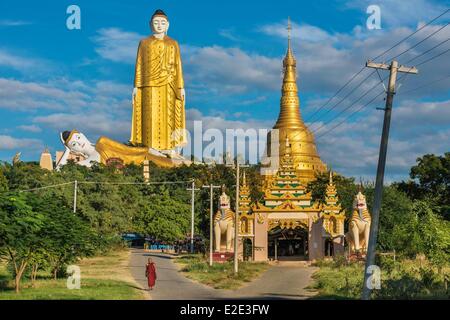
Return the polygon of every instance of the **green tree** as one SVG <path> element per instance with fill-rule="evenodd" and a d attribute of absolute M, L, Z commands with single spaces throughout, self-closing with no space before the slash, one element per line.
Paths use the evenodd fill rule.
<path fill-rule="evenodd" d="M 417 164 L 411 168 L 410 175 L 411 180 L 398 183 L 398 187 L 407 193 L 412 199 L 419 200 L 432 200 L 439 206 L 438 210 L 445 219 L 450 220 L 450 151 L 441 156 L 437 156 L 433 154 L 428 154 L 417 159 Z"/>
<path fill-rule="evenodd" d="M 398 226 L 398 232 L 397 236 L 399 245 L 407 256 L 414 257 L 419 253 L 423 253 L 434 263 L 440 267 L 450 260 L 450 223 L 435 213 L 431 205 L 425 201 L 421 200 L 416 200 L 413 204 L 411 214 L 411 219 L 406 223 Z"/>
<path fill-rule="evenodd" d="M 38 249 L 39 237 L 40 230 L 44 227 L 45 221 L 43 214 L 33 211 L 32 207 L 27 204 L 27 195 L 23 194 L 18 194 L 14 196 L 8 195 L 0 195 L 0 255 L 7 258 L 8 262 L 13 266 L 16 292 L 20 292 L 20 283 L 23 273 L 33 257 L 33 253 Z"/>
<path fill-rule="evenodd" d="M 135 223 L 139 232 L 151 235 L 161 240 L 168 241 L 174 241 L 181 238 L 184 238 L 189 231 L 190 221 L 190 208 L 189 204 L 179 202 L 173 199 L 166 193 L 162 195 L 154 195 L 149 197 L 148 202 L 145 208 L 136 219 Z"/>
<path fill-rule="evenodd" d="M 0 166 L 0 192 L 3 192 L 8 191 L 8 182 L 6 178 L 3 173 L 4 167 L 2 166 Z"/>
<path fill-rule="evenodd" d="M 412 218 L 412 202 L 405 193 L 399 190 L 394 186 L 383 187 L 383 193 L 380 214 L 378 239 L 377 244 L 379 250 L 384 251 L 393 251 L 402 252 L 404 249 L 404 243 L 399 242 L 400 232 L 401 232 L 400 227 L 409 223 Z M 369 211 L 371 214 L 373 211 L 374 188 L 366 188 L 365 193 Z"/>
<path fill-rule="evenodd" d="M 341 175 L 335 173 L 333 176 L 333 182 L 336 186 L 337 194 L 339 198 L 339 202 L 346 211 L 347 216 L 351 216 L 353 209 L 353 201 L 355 196 L 357 192 L 357 186 L 355 185 L 354 178 L 348 178 Z M 319 173 L 316 177 L 317 179 L 309 183 L 307 188 L 308 192 L 312 193 L 313 202 L 317 200 L 323 203 L 325 200 L 325 194 L 327 186 L 329 182 L 329 173 Z"/>
<path fill-rule="evenodd" d="M 88 223 L 82 220 L 78 215 L 73 213 L 71 208 L 66 207 L 61 199 L 47 196 L 34 197 L 32 204 L 34 210 L 42 213 L 45 218 L 45 222 L 39 233 L 39 250 L 34 256 L 34 260 L 41 261 L 42 256 L 46 257 L 47 262 L 51 268 L 53 276 L 56 279 L 58 275 L 66 265 L 76 262 L 80 258 L 92 255 L 98 247 L 98 243 L 96 235 Z"/>

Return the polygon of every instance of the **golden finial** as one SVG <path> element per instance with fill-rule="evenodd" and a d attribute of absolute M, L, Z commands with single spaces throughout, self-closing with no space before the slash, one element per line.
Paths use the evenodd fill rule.
<path fill-rule="evenodd" d="M 290 18 L 288 15 L 288 24 L 287 28 L 288 32 L 288 48 L 290 48 L 291 32 L 292 28 L 290 20 Z"/>
<path fill-rule="evenodd" d="M 333 183 L 333 173 L 331 169 L 330 168 L 329 177 L 329 184 L 332 185 Z"/>
<path fill-rule="evenodd" d="M 244 170 L 243 177 L 243 186 L 246 186 L 246 174 Z"/>

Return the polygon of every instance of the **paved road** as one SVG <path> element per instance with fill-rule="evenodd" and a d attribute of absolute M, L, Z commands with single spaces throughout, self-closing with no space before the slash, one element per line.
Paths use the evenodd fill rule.
<path fill-rule="evenodd" d="M 131 273 L 135 279 L 142 287 L 147 288 L 147 281 L 145 277 L 145 264 L 150 256 L 156 264 L 158 278 L 154 288 L 150 293 L 151 299 L 164 300 L 172 299 L 177 300 L 191 299 L 195 300 L 200 299 L 306 299 L 314 294 L 304 289 L 311 282 L 311 276 L 315 269 L 310 267 L 294 266 L 272 266 L 263 275 L 246 286 L 236 290 L 229 290 L 215 289 L 198 283 L 186 278 L 179 272 L 170 255 L 154 253 L 149 253 L 142 250 L 133 249 L 131 253 L 130 264 Z"/>

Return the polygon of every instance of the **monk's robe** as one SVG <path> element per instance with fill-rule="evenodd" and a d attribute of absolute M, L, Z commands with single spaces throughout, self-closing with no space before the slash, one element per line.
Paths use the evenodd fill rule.
<path fill-rule="evenodd" d="M 155 285 L 156 277 L 156 271 L 155 264 L 153 263 L 147 263 L 146 268 L 146 276 L 148 281 L 148 285 L 150 289 L 151 288 Z"/>
<path fill-rule="evenodd" d="M 149 160 L 162 167 L 173 167 L 176 165 L 171 159 L 151 154 L 147 147 L 131 147 L 110 139 L 103 136 L 98 139 L 95 148 L 100 155 L 100 159 L 101 163 L 106 164 L 107 160 L 113 158 L 118 158 L 122 160 L 124 164 L 129 164 L 134 163 L 139 165 L 145 160 Z"/>
<path fill-rule="evenodd" d="M 181 94 L 181 90 L 184 86 L 181 58 L 178 43 L 166 35 L 162 40 L 151 36 L 140 41 L 136 61 L 134 87 L 137 88 L 137 93 L 133 100 L 133 115 L 130 142 L 134 145 L 142 145 L 159 150 L 169 150 L 186 143 L 185 126 L 185 106 Z"/>

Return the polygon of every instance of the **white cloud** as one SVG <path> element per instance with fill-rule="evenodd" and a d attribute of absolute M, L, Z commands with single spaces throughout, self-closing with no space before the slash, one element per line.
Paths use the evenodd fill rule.
<path fill-rule="evenodd" d="M 237 42 L 242 41 L 242 39 L 234 34 L 234 29 L 230 28 L 228 29 L 223 29 L 219 30 L 219 35 L 229 40 Z"/>
<path fill-rule="evenodd" d="M 95 50 L 102 58 L 116 62 L 126 63 L 130 64 L 135 62 L 137 49 L 140 39 L 146 37 L 137 33 L 125 31 L 119 28 L 103 28 L 98 30 L 98 34 L 92 39 L 96 44 L 97 46 Z"/>
<path fill-rule="evenodd" d="M 43 59 L 39 59 L 32 57 L 25 56 L 17 51 L 9 50 L 4 48 L 0 48 L 0 67 L 4 67 L 9 68 L 16 70 L 20 72 L 27 72 L 28 74 L 31 72 L 39 72 L 48 71 L 52 69 L 52 64 L 48 61 Z"/>
<path fill-rule="evenodd" d="M 24 131 L 36 133 L 42 132 L 42 130 L 39 126 L 33 125 L 19 125 L 17 128 Z"/>
<path fill-rule="evenodd" d="M 329 41 L 333 42 L 337 40 L 336 36 L 335 36 L 320 28 L 312 25 L 306 24 L 298 24 L 292 21 L 291 26 L 292 26 L 291 37 L 294 41 L 320 42 Z M 276 23 L 264 25 L 259 27 L 258 31 L 271 36 L 281 37 L 287 39 L 287 20 L 280 23 Z"/>
<path fill-rule="evenodd" d="M 32 109 L 55 109 L 76 108 L 78 109 L 86 105 L 89 96 L 84 93 L 77 90 L 65 90 L 66 88 L 61 87 L 56 87 L 47 83 L 31 82 L 26 82 L 10 79 L 0 78 L 0 108 L 12 109 L 20 111 L 24 111 Z"/>
<path fill-rule="evenodd" d="M 5 27 L 12 27 L 28 25 L 32 24 L 33 23 L 29 21 L 19 20 L 13 20 L 3 19 L 1 20 L 0 21 L 0 26 Z"/>
<path fill-rule="evenodd" d="M 238 48 L 226 48 L 219 46 L 204 47 L 186 46 L 181 46 L 186 77 L 186 83 L 190 82 L 195 85 L 201 85 L 209 91 L 218 95 L 243 93 L 257 89 L 267 89 L 274 90 L 280 86 L 281 72 L 280 60 L 274 58 L 270 58 L 259 54 L 249 54 Z"/>
<path fill-rule="evenodd" d="M 95 112 L 83 113 L 56 113 L 45 116 L 39 116 L 34 118 L 32 121 L 38 124 L 46 126 L 58 132 L 75 129 L 85 133 L 89 138 L 94 139 L 102 135 L 106 135 L 126 141 L 125 137 L 130 134 L 130 128 L 131 118 L 127 119 L 118 119 L 111 115 L 105 113 Z"/>
<path fill-rule="evenodd" d="M 24 149 L 22 148 L 36 150 L 42 149 L 42 141 L 37 139 L 20 138 L 16 138 L 8 135 L 0 135 L 0 151 L 9 150 L 15 150 Z"/>

